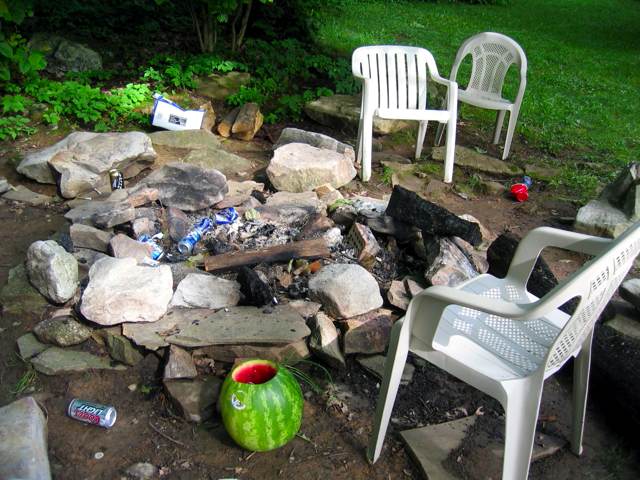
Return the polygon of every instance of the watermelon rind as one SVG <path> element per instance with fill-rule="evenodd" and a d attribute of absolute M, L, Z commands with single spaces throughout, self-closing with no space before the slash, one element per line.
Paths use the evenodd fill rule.
<path fill-rule="evenodd" d="M 301 425 L 303 405 L 303 398 L 300 385 L 291 372 L 282 366 L 270 361 L 254 359 L 241 363 L 230 372 L 223 383 L 219 399 L 220 411 L 226 430 L 235 442 L 245 449 L 259 452 L 273 450 L 286 444 L 296 435 Z M 275 376 L 264 383 L 258 384 L 241 383 L 234 380 L 234 374 L 238 369 L 251 365 L 252 361 L 270 365 L 278 371 Z"/>

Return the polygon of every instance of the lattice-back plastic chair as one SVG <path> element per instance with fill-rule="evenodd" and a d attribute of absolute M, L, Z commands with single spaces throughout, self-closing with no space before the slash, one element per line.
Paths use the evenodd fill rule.
<path fill-rule="evenodd" d="M 457 114 L 457 86 L 454 82 L 441 77 L 432 54 L 424 48 L 401 46 L 367 46 L 357 48 L 352 54 L 352 70 L 354 76 L 363 80 L 363 88 L 358 137 L 358 147 L 357 158 L 361 163 L 361 177 L 363 181 L 369 181 L 371 174 L 371 161 L 373 125 L 374 116 L 387 119 L 415 120 L 420 121 L 415 152 L 416 160 L 420 157 L 429 119 L 447 125 L 445 168 L 444 181 L 452 182 L 455 145 L 455 130 Z M 447 94 L 443 109 L 428 109 L 427 83 L 429 79 L 447 87 Z"/>
<path fill-rule="evenodd" d="M 502 34 L 490 32 L 485 32 L 476 35 L 466 40 L 459 49 L 453 64 L 450 79 L 456 82 L 459 66 L 468 55 L 472 55 L 472 71 L 467 89 L 459 89 L 459 101 L 479 107 L 498 111 L 493 141 L 494 145 L 499 142 L 506 111 L 509 111 L 509 121 L 502 158 L 506 159 L 509 154 L 512 140 L 526 86 L 527 60 L 523 49 L 512 39 Z M 505 77 L 509 69 L 514 63 L 519 69 L 520 82 L 514 102 L 502 97 L 502 91 Z M 440 143 L 443 132 L 440 126 L 436 135 L 436 144 Z"/>
<path fill-rule="evenodd" d="M 374 463 L 379 457 L 407 355 L 410 351 L 500 401 L 506 413 L 505 448 L 502 479 L 521 480 L 527 477 L 544 380 L 556 372 L 571 356 L 575 357 L 573 376 L 573 415 L 571 439 L 572 451 L 577 455 L 582 454 L 582 441 L 590 364 L 592 335 L 595 322 L 629 270 L 640 249 L 640 221 L 615 240 L 601 238 L 545 227 L 533 230 L 520 242 L 505 279 L 500 279 L 488 274 L 481 275 L 455 288 L 436 286 L 426 289 L 412 299 L 405 316 L 394 325 L 375 417 L 374 429 L 368 451 L 368 459 Z M 556 247 L 596 256 L 539 300 L 525 289 L 527 282 L 541 250 L 547 247 Z M 579 299 L 573 315 L 566 314 L 558 308 L 575 298 Z"/>

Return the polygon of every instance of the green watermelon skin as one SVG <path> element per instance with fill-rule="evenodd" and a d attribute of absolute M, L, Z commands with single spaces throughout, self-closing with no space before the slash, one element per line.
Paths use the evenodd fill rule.
<path fill-rule="evenodd" d="M 270 362 L 263 361 L 277 367 L 277 373 L 271 380 L 261 384 L 249 384 L 236 382 L 233 378 L 234 371 L 247 363 L 243 363 L 230 372 L 223 384 L 219 399 L 220 411 L 226 430 L 236 443 L 247 450 L 260 452 L 276 449 L 288 443 L 298 432 L 301 424 L 303 407 L 303 398 L 300 386 L 295 378 L 286 368 Z"/>

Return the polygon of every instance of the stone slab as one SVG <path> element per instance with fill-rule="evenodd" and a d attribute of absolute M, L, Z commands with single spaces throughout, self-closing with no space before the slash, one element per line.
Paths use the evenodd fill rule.
<path fill-rule="evenodd" d="M 275 307 L 272 313 L 267 314 L 257 307 L 244 307 L 234 307 L 216 311 L 205 309 L 171 309 L 166 315 L 178 318 L 179 332 L 166 337 L 166 341 L 172 344 L 188 347 L 247 343 L 266 344 L 278 344 L 294 342 L 308 336 L 310 331 L 301 315 L 286 306 Z"/>
<path fill-rule="evenodd" d="M 127 368 L 122 365 L 112 365 L 110 358 L 99 357 L 86 352 L 72 350 L 55 347 L 51 347 L 39 354 L 31 360 L 34 367 L 38 372 L 48 375 L 55 375 L 82 372 L 96 369 L 123 370 Z"/>
<path fill-rule="evenodd" d="M 417 462 L 424 476 L 430 480 L 454 480 L 457 478 L 444 468 L 443 463 L 452 451 L 459 447 L 466 436 L 466 432 L 475 422 L 477 417 L 471 416 L 458 420 L 400 432 L 400 436 L 405 443 L 410 454 Z"/>

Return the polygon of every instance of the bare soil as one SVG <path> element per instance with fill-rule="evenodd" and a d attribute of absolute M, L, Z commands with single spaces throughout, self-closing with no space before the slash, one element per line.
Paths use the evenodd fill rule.
<path fill-rule="evenodd" d="M 123 372 L 98 372 L 50 377 L 40 374 L 28 390 L 17 395 L 13 391 L 28 367 L 16 354 L 15 339 L 34 328 L 39 316 L 15 318 L 5 315 L 0 321 L 0 406 L 9 403 L 21 395 L 34 394 L 48 411 L 49 457 L 55 479 L 111 479 L 124 477 L 125 468 L 136 462 L 149 462 L 161 469 L 162 479 L 215 479 L 230 478 L 253 479 L 387 479 L 420 478 L 421 474 L 399 441 L 398 431 L 482 412 L 478 429 L 498 435 L 502 409 L 495 401 L 437 369 L 411 358 L 417 368 L 412 384 L 401 387 L 381 459 L 373 466 L 366 461 L 365 450 L 369 437 L 379 382 L 350 359 L 344 371 L 330 370 L 336 387 L 329 399 L 305 386 L 306 398 L 301 434 L 285 447 L 271 452 L 251 454 L 234 445 L 217 417 L 198 427 L 179 418 L 163 392 L 161 384 L 161 358 L 150 352 L 140 364 Z M 530 479 L 594 478 L 623 479 L 640 478 L 640 466 L 634 446 L 609 425 L 609 412 L 592 398 L 588 408 L 584 455 L 578 459 L 567 448 L 548 458 L 533 464 Z M 470 213 L 497 235 L 507 229 L 522 235 L 538 225 L 562 226 L 562 218 L 575 215 L 576 206 L 559 200 L 542 185 L 534 185 L 529 202 L 519 204 L 508 198 L 477 194 L 466 200 L 454 192 L 445 192 L 439 203 L 457 214 Z M 63 207 L 33 208 L 0 201 L 0 283 L 5 283 L 9 269 L 23 261 L 28 244 L 67 228 Z M 560 436 L 568 437 L 570 417 L 570 374 L 562 372 L 546 384 L 540 416 L 547 419 L 541 427 Z M 109 431 L 77 422 L 65 416 L 66 404 L 73 396 L 117 406 L 118 414 L 116 425 Z M 66 132 L 39 134 L 25 142 L 1 145 L 0 175 L 41 193 L 54 194 L 54 187 L 38 185 L 16 175 L 11 164 L 17 152 L 48 146 L 63 137 Z M 454 468 L 467 479 L 499 478 L 499 469 L 484 460 L 478 440 L 465 443 L 456 456 Z M 277 137 L 277 128 L 270 127 L 255 141 L 245 145 L 230 141 L 227 148 L 262 163 L 262 168 L 252 173 L 255 180 L 265 180 L 263 169 L 269 157 L 270 140 Z M 545 252 L 545 258 L 560 279 L 582 263 L 582 257 L 559 251 Z M 370 184 L 355 181 L 344 190 L 380 197 L 391 189 L 382 181 L 378 167 Z M 382 141 L 383 150 L 411 157 L 412 145 L 387 145 Z M 353 134 L 325 131 L 334 136 L 354 143 Z M 461 134 L 460 143 L 476 143 L 474 133 Z M 316 367 L 308 367 L 321 384 L 323 377 Z M 456 182 L 465 182 L 466 172 L 456 171 Z M 301 128 L 323 131 L 321 127 L 302 124 Z M 100 346 L 92 345 L 90 350 L 100 352 Z M 97 460 L 98 451 L 105 455 Z"/>

